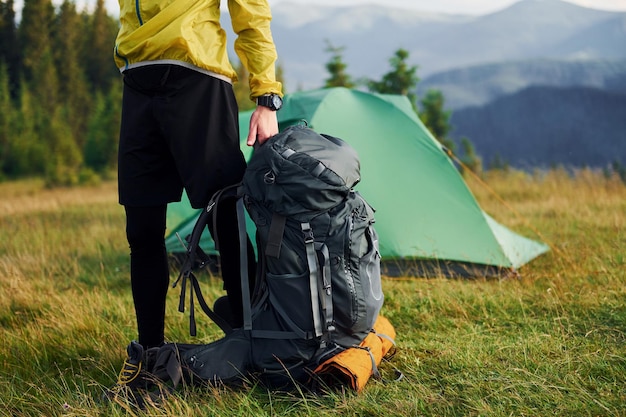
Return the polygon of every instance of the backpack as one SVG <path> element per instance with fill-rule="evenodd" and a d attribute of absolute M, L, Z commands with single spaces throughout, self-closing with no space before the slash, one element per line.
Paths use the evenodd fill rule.
<path fill-rule="evenodd" d="M 315 370 L 346 349 L 360 346 L 372 333 L 384 300 L 381 284 L 378 239 L 374 226 L 374 210 L 353 187 L 360 181 L 359 160 L 354 149 L 341 139 L 318 133 L 307 127 L 298 125 L 287 128 L 256 149 L 248 164 L 242 183 L 217 193 L 199 218 L 188 241 L 187 257 L 175 286 L 182 281 L 180 310 L 184 311 L 186 288 L 190 286 L 191 332 L 195 335 L 194 308 L 194 293 L 202 309 L 227 333 L 223 339 L 204 345 L 167 344 L 161 349 L 155 374 L 169 374 L 173 381 L 219 382 L 238 385 L 254 377 L 270 387 L 286 387 L 310 382 Z M 241 240 L 245 241 L 244 207 L 255 225 L 258 260 L 256 286 L 252 294 L 248 293 L 247 272 L 242 270 L 244 326 L 234 330 L 210 309 L 203 297 L 193 271 L 207 263 L 207 257 L 198 245 L 200 236 L 212 214 L 212 209 L 220 198 L 237 198 Z M 246 250 L 241 250 L 241 265 L 247 265 Z"/>

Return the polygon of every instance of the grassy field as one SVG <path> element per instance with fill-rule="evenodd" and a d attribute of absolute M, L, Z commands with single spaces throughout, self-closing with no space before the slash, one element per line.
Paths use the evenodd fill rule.
<path fill-rule="evenodd" d="M 350 416 L 626 416 L 626 185 L 585 170 L 573 175 L 554 170 L 530 175 L 517 172 L 488 174 L 483 182 L 469 177 L 468 182 L 484 209 L 499 221 L 522 234 L 549 243 L 553 250 L 520 269 L 520 278 L 467 280 L 410 278 L 383 280 L 386 301 L 383 312 L 397 328 L 399 352 L 393 362 L 382 367 L 383 375 L 391 376 L 394 365 L 405 374 L 403 381 L 384 383 L 371 379 L 363 393 L 338 392 L 322 396 L 293 393 L 271 393 L 258 386 L 236 391 L 223 388 L 186 390 L 169 399 L 161 409 L 147 410 L 145 416 L 263 416 L 286 415 Z M 0 416 L 112 416 L 145 415 L 119 406 L 98 402 L 103 390 L 115 381 L 128 341 L 135 337 L 123 212 L 117 204 L 115 184 L 107 183 L 96 187 L 49 191 L 36 181 L 0 184 Z M 189 337 L 187 316 L 176 312 L 178 290 L 173 290 L 168 307 L 167 337 L 174 341 L 200 343 L 213 340 L 221 335 L 216 326 L 200 318 L 198 339 Z M 221 292 L 219 280 L 205 276 L 204 285 L 209 298 Z"/>

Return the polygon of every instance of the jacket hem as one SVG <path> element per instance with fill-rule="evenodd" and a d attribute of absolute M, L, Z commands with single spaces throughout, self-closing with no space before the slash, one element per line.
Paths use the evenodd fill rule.
<path fill-rule="evenodd" d="M 189 63 L 177 60 L 165 59 L 161 60 L 146 61 L 129 64 L 119 69 L 122 74 L 125 71 L 130 69 L 143 67 L 151 65 L 177 65 L 196 71 L 232 84 L 233 82 L 231 78 L 225 75 L 201 68 Z"/>

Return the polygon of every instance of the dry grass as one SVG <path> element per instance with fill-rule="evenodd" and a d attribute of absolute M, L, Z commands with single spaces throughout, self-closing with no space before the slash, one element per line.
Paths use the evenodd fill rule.
<path fill-rule="evenodd" d="M 572 176 L 562 171 L 532 173 L 489 173 L 484 180 L 489 188 L 472 178 L 467 181 L 485 210 L 502 223 L 526 235 L 548 242 L 554 249 L 521 269 L 521 279 L 492 280 L 410 279 L 384 279 L 386 301 L 382 312 L 392 321 L 398 333 L 399 353 L 392 364 L 382 366 L 383 375 L 390 376 L 395 365 L 406 375 L 401 382 L 383 383 L 372 379 L 362 394 L 338 392 L 318 397 L 297 393 L 274 393 L 257 386 L 244 391 L 219 388 L 183 390 L 159 408 L 142 413 L 98 402 L 103 389 L 114 381 L 122 359 L 124 347 L 134 335 L 132 301 L 130 297 L 123 211 L 116 201 L 115 183 L 86 188 L 47 190 L 35 181 L 16 184 L 0 184 L 2 211 L 0 218 L 0 364 L 0 416 L 11 416 L 195 416 L 199 415 L 268 416 L 282 415 L 349 416 L 377 415 L 396 416 L 508 416 L 512 415 L 623 416 L 626 397 L 626 187 L 620 182 L 590 171 L 581 171 Z M 171 291 L 168 307 L 168 338 L 183 342 L 205 343 L 220 336 L 216 327 L 203 318 L 199 321 L 200 339 L 189 338 L 187 318 L 176 312 L 177 291 Z M 218 280 L 202 276 L 209 299 L 222 291 Z"/>
<path fill-rule="evenodd" d="M 97 186 L 79 188 L 75 187 L 63 189 L 46 189 L 42 180 L 33 179 L 0 184 L 0 192 L 3 197 L 0 201 L 0 217 L 8 217 L 21 214 L 59 212 L 67 207 L 76 206 L 85 206 L 93 204 L 108 204 L 117 200 L 117 187 L 115 182 L 106 182 Z"/>

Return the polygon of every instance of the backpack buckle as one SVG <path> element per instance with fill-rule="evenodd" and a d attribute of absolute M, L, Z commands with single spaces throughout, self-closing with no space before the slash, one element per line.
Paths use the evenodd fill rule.
<path fill-rule="evenodd" d="M 309 223 L 302 223 L 301 226 L 302 231 L 305 244 L 315 243 L 314 242 L 314 235 Z"/>
<path fill-rule="evenodd" d="M 303 230 L 304 241 L 306 244 L 313 243 L 314 243 L 314 238 L 313 231 L 310 229 L 306 230 Z"/>

